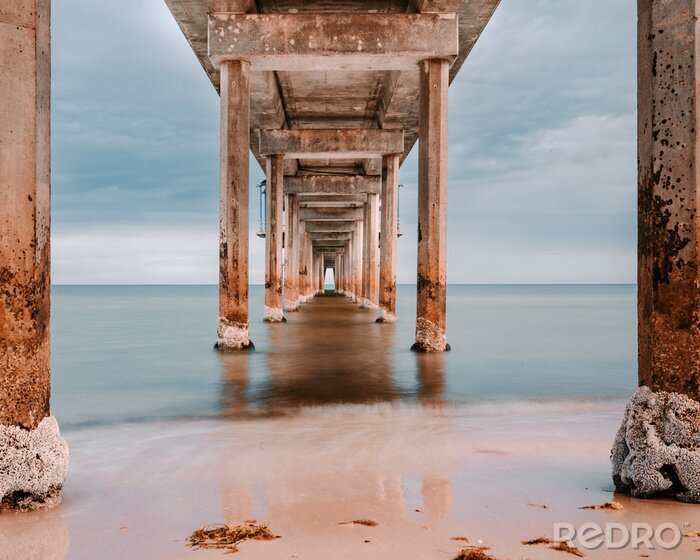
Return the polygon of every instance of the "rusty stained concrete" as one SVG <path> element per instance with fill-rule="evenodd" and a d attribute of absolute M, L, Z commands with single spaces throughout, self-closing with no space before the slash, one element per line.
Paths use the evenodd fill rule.
<path fill-rule="evenodd" d="M 68 465 L 68 448 L 60 433 L 57 421 L 50 413 L 50 63 L 50 0 L 18 0 L 0 6 L 0 323 L 0 509 L 23 511 L 58 504 Z"/>
<path fill-rule="evenodd" d="M 221 112 L 220 247 L 219 321 L 217 331 L 217 348 L 223 351 L 248 349 L 253 347 L 249 334 L 248 301 L 248 195 L 249 166 L 248 162 L 249 138 L 249 117 L 250 107 L 249 68 L 246 62 L 228 62 L 222 65 Z"/>
<path fill-rule="evenodd" d="M 698 31 L 697 26 L 698 2 L 686 0 L 639 0 L 638 87 L 639 104 L 638 125 L 639 184 L 638 189 L 638 251 L 639 255 L 638 284 L 639 382 L 655 390 L 679 392 L 696 399 L 700 397 L 700 293 L 698 267 L 698 245 L 700 238 L 700 218 L 698 214 L 699 163 L 697 139 L 698 119 Z"/>
<path fill-rule="evenodd" d="M 50 73 L 50 2 L 46 0 L 25 0 L 0 7 L 0 170 L 0 307 L 0 424 L 33 429 L 49 414 L 50 378 L 49 348 L 50 336 Z"/>
<path fill-rule="evenodd" d="M 283 219 L 283 186 L 284 182 L 283 169 L 283 159 L 281 155 L 275 154 L 267 157 L 267 190 L 266 221 L 267 226 L 265 240 L 266 244 L 265 259 L 265 299 L 263 320 L 267 322 L 280 322 L 284 320 L 283 311 L 283 265 L 282 261 Z"/>

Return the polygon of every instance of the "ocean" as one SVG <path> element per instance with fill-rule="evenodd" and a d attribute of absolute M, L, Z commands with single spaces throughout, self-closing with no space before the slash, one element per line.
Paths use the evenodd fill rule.
<path fill-rule="evenodd" d="M 415 286 L 399 285 L 396 325 L 374 324 L 374 311 L 356 309 L 344 298 L 318 297 L 300 312 L 288 313 L 288 323 L 269 325 L 262 322 L 263 286 L 250 287 L 250 329 L 255 351 L 241 355 L 222 355 L 213 350 L 216 334 L 218 288 L 214 286 L 184 286 L 53 286 L 52 300 L 52 409 L 64 432 L 88 426 L 193 418 L 248 417 L 286 413 L 303 407 L 345 404 L 442 402 L 447 405 L 483 405 L 504 406 L 519 401 L 570 399 L 626 399 L 636 388 L 636 286 L 627 285 L 450 285 L 448 289 L 448 340 L 453 350 L 442 355 L 420 355 L 408 351 L 413 341 L 415 313 Z"/>

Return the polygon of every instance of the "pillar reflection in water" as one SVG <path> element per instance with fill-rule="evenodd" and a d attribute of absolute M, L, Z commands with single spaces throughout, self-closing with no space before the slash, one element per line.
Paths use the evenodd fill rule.
<path fill-rule="evenodd" d="M 366 403 L 395 400 L 400 393 L 394 381 L 391 357 L 394 334 L 393 326 L 377 324 L 369 311 L 360 312 L 343 297 L 334 295 L 319 295 L 309 302 L 302 312 L 290 319 L 286 325 L 268 325 L 267 334 L 269 341 L 266 357 L 268 368 L 268 382 L 262 391 L 263 404 L 272 407 L 289 407 L 341 403 Z"/>
<path fill-rule="evenodd" d="M 440 406 L 444 405 L 445 379 L 445 353 L 415 353 L 418 385 L 417 390 L 417 397 L 420 403 Z"/>
<path fill-rule="evenodd" d="M 219 414 L 224 417 L 233 417 L 242 416 L 248 413 L 249 409 L 248 397 L 249 383 L 249 371 L 250 353 L 226 353 L 219 356 L 220 362 L 222 366 L 222 379 L 220 399 L 220 409 Z"/>

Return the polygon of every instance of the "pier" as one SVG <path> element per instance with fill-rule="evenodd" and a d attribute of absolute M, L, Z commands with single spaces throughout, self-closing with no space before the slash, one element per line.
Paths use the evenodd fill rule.
<path fill-rule="evenodd" d="M 399 167 L 418 142 L 418 256 L 414 351 L 441 352 L 449 349 L 446 330 L 448 143 L 448 89 L 497 7 L 499 0 L 358 0 L 347 2 L 312 0 L 165 0 L 221 99 L 219 315 L 216 346 L 224 352 L 253 348 L 249 333 L 248 290 L 250 150 L 266 173 L 265 306 L 263 320 L 278 323 L 323 289 L 326 270 L 333 269 L 337 292 L 375 313 L 378 323 L 395 321 Z M 639 180 L 639 388 L 629 405 L 613 451 L 613 477 L 618 489 L 643 497 L 663 495 L 700 503 L 700 451 L 700 308 L 698 186 L 698 0 L 639 0 L 638 114 Z M 50 222 L 50 0 L 20 0 L 0 8 L 0 499 L 4 508 L 25 509 L 58 502 L 69 453 L 49 408 Z"/>

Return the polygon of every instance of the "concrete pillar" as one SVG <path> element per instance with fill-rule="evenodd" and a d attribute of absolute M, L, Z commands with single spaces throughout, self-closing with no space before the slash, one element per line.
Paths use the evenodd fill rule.
<path fill-rule="evenodd" d="M 378 266 L 379 238 L 378 219 L 378 210 L 379 198 L 377 194 L 367 194 L 367 203 L 365 203 L 365 214 L 363 236 L 364 240 L 363 255 L 363 299 L 362 303 L 363 307 L 374 309 L 377 308 L 378 298 L 379 271 Z"/>
<path fill-rule="evenodd" d="M 31 509 L 58 503 L 68 464 L 68 449 L 49 407 L 50 385 L 50 12 L 49 0 L 24 0 L 0 9 L 0 509 Z"/>
<path fill-rule="evenodd" d="M 398 226 L 398 186 L 399 154 L 393 154 L 384 157 L 384 176 L 382 181 L 381 202 L 381 233 L 380 254 L 378 315 L 377 322 L 396 322 L 396 265 Z"/>
<path fill-rule="evenodd" d="M 323 254 L 319 254 L 319 259 L 318 268 L 319 272 L 318 283 L 318 288 L 320 293 L 324 293 L 325 275 L 325 264 L 324 260 L 325 258 Z"/>
<path fill-rule="evenodd" d="M 299 228 L 297 237 L 299 246 L 298 274 L 299 276 L 299 302 L 303 304 L 306 300 L 306 286 L 307 264 L 307 254 L 306 233 L 305 222 L 301 221 L 299 223 Z"/>
<path fill-rule="evenodd" d="M 266 184 L 266 233 L 265 278 L 265 293 L 264 322 L 280 322 L 284 320 L 283 313 L 282 288 L 283 279 L 282 272 L 283 205 L 284 159 L 283 155 L 273 155 L 267 157 L 266 166 L 267 177 Z"/>
<path fill-rule="evenodd" d="M 285 242 L 285 253 L 286 261 L 284 273 L 284 311 L 297 311 L 299 307 L 299 244 L 298 197 L 295 193 L 287 196 L 286 208 L 287 212 Z"/>
<path fill-rule="evenodd" d="M 698 93 L 700 50 L 697 21 L 700 5 L 697 0 L 638 0 L 638 330 L 639 352 L 638 371 L 640 387 L 629 403 L 612 451 L 613 477 L 616 487 L 640 497 L 664 495 L 691 502 L 700 502 L 700 450 L 696 447 L 700 437 L 700 282 L 698 270 L 700 227 L 698 200 L 700 160 L 698 152 Z"/>
<path fill-rule="evenodd" d="M 416 325 L 416 341 L 411 350 L 429 352 L 449 350 L 446 340 L 446 233 L 447 211 L 447 144 L 449 61 L 432 59 L 421 62 L 420 70 L 419 119 L 418 226 L 417 314 Z"/>
<path fill-rule="evenodd" d="M 221 85 L 220 89 L 221 107 L 220 232 L 220 253 L 219 318 L 217 348 L 224 351 L 247 349 L 253 347 L 249 334 L 248 303 L 248 219 L 249 161 L 248 157 L 250 140 L 249 134 L 249 63 L 241 61 L 226 61 L 221 64 Z"/>
<path fill-rule="evenodd" d="M 354 253 L 353 256 L 353 301 L 356 302 L 362 303 L 363 291 L 363 264 L 364 240 L 363 236 L 364 230 L 364 225 L 363 221 L 355 221 L 355 230 L 353 238 Z"/>

